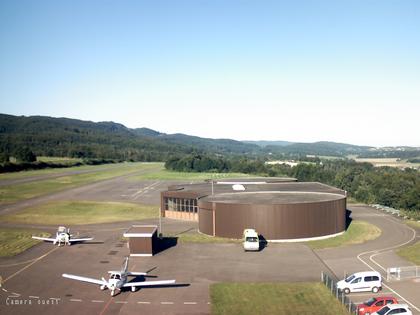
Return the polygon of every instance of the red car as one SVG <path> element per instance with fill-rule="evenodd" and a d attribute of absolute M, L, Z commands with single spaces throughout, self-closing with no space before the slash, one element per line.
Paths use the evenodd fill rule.
<path fill-rule="evenodd" d="M 369 315 L 374 312 L 378 311 L 380 309 L 385 305 L 390 304 L 397 304 L 398 302 L 394 297 L 386 296 L 383 296 L 379 297 L 374 297 L 370 299 L 362 304 L 358 305 L 358 315 Z"/>

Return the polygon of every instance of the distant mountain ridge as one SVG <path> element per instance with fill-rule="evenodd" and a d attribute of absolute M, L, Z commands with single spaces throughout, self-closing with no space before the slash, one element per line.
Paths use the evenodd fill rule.
<path fill-rule="evenodd" d="M 57 118 L 42 116 L 17 116 L 0 114 L 0 153 L 10 155 L 19 147 L 28 147 L 37 155 L 78 157 L 87 158 L 109 158 L 125 160 L 158 161 L 165 161 L 169 156 L 189 154 L 208 154 L 226 156 L 232 155 L 253 158 L 253 157 L 319 155 L 344 157 L 348 155 L 390 157 L 394 155 L 412 157 L 420 156 L 420 149 L 407 147 L 389 148 L 378 148 L 323 141 L 312 143 L 294 143 L 286 141 L 240 141 L 229 139 L 219 139 L 203 138 L 179 133 L 175 134 L 167 134 L 148 128 L 141 128 L 131 129 L 121 124 L 113 122 L 96 122 L 65 118 Z"/>

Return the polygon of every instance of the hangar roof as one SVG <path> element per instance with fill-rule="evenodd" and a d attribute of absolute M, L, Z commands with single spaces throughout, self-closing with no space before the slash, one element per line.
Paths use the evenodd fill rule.
<path fill-rule="evenodd" d="M 335 193 L 319 192 L 285 191 L 270 192 L 264 191 L 262 192 L 246 192 L 228 193 L 218 194 L 211 196 L 204 197 L 199 201 L 208 202 L 213 202 L 235 204 L 282 204 L 305 203 L 320 202 L 324 201 L 339 200 L 345 198 L 344 195 Z"/>
<path fill-rule="evenodd" d="M 288 178 L 289 181 L 287 181 L 269 178 L 245 179 L 248 180 L 242 179 L 226 179 L 213 183 L 213 191 L 214 195 L 220 194 L 233 193 L 235 194 L 247 192 L 316 192 L 329 193 L 341 195 L 345 195 L 345 191 L 317 182 L 298 182 L 290 181 L 295 179 Z M 164 191 L 163 194 L 166 197 L 191 198 L 201 198 L 207 196 L 212 195 L 212 182 L 202 182 L 200 183 L 196 183 L 179 185 L 175 185 L 168 187 L 168 191 Z M 245 190 L 235 190 L 234 186 L 239 184 L 243 186 Z M 266 194 L 263 198 L 267 198 Z"/>

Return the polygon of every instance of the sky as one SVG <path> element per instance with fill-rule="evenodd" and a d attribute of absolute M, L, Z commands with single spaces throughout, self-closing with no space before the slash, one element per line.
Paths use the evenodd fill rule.
<path fill-rule="evenodd" d="M 296 142 L 332 141 L 361 145 L 384 146 L 420 146 L 420 1 L 391 0 L 342 0 L 252 1 L 222 0 L 86 1 L 0 0 L 0 113 L 15 115 L 39 115 L 96 121 L 114 121 L 131 128 L 147 127 L 165 133 L 182 133 L 211 138 L 229 138 L 239 140 L 284 140 Z"/>

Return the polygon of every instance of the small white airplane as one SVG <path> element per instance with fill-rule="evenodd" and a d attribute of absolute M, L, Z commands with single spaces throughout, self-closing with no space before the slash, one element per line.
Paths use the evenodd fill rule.
<path fill-rule="evenodd" d="M 66 229 L 65 227 L 61 226 L 57 229 L 56 236 L 55 238 L 49 238 L 34 236 L 31 237 L 34 239 L 46 241 L 53 242 L 54 246 L 56 244 L 58 244 L 58 246 L 61 246 L 61 242 L 62 244 L 71 246 L 71 242 L 81 242 L 93 240 L 93 238 L 72 238 L 73 235 L 70 234 L 70 229 Z"/>
<path fill-rule="evenodd" d="M 175 280 L 144 281 L 138 282 L 128 282 L 128 276 L 146 276 L 149 272 L 128 272 L 128 257 L 126 257 L 123 265 L 121 271 L 107 271 L 110 275 L 107 281 L 103 276 L 101 280 L 91 278 L 68 274 L 62 274 L 63 277 L 76 280 L 95 284 L 100 285 L 101 290 L 109 289 L 111 292 L 111 296 L 115 296 L 115 290 L 121 291 L 122 287 L 131 287 L 131 291 L 135 292 L 137 287 L 144 287 L 153 286 L 168 285 L 175 284 Z"/>

